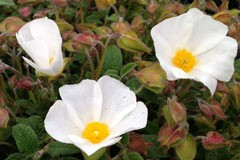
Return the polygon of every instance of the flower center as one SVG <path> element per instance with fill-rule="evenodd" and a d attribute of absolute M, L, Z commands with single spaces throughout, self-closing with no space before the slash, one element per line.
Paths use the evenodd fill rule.
<path fill-rule="evenodd" d="M 192 53 L 189 51 L 185 49 L 179 49 L 181 50 L 177 50 L 173 58 L 172 57 L 172 61 L 173 65 L 181 69 L 186 72 L 190 72 L 196 64 L 196 60 Z"/>
<path fill-rule="evenodd" d="M 54 59 L 54 57 L 50 57 L 49 59 L 50 65 L 51 65 Z"/>
<path fill-rule="evenodd" d="M 105 139 L 109 134 L 109 127 L 105 124 L 98 122 L 92 122 L 88 124 L 87 125 L 85 129 L 82 134 L 82 137 L 86 139 L 92 143 L 95 144 L 99 143 Z"/>

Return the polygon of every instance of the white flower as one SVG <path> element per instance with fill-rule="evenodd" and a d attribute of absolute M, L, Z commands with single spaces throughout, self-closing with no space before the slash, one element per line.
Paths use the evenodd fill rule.
<path fill-rule="evenodd" d="M 179 16 L 167 19 L 155 26 L 151 31 L 151 35 L 153 39 L 157 57 L 161 66 L 166 72 L 168 80 L 175 80 L 180 78 L 185 79 L 193 79 L 201 82 L 208 87 L 212 95 L 213 95 L 216 89 L 217 80 L 224 81 L 229 81 L 234 71 L 234 59 L 237 53 L 237 44 L 236 40 L 226 35 L 228 31 L 228 27 L 222 23 L 213 19 L 212 17 L 204 14 L 198 9 L 194 8 L 189 10 L 188 12 Z"/>
<path fill-rule="evenodd" d="M 108 76 L 102 76 L 97 82 L 93 80 L 83 80 L 81 83 L 72 85 L 66 85 L 60 88 L 59 90 L 62 100 L 56 101 L 50 109 L 45 120 L 45 128 L 49 135 L 60 142 L 73 144 L 78 147 L 88 155 L 92 154 L 101 148 L 117 143 L 121 139 L 120 135 L 135 130 L 140 129 L 145 127 L 147 122 L 147 109 L 143 102 L 136 102 L 136 96 L 131 90 L 119 81 Z"/>
<path fill-rule="evenodd" d="M 53 76 L 58 74 L 62 71 L 63 67 L 63 57 L 61 48 L 62 46 L 62 40 L 59 29 L 57 25 L 54 21 L 47 18 L 41 18 L 32 21 L 24 25 L 19 31 L 16 35 L 18 42 L 21 46 L 31 58 L 34 62 L 33 62 L 28 59 L 24 57 L 23 58 L 26 62 L 38 71 L 44 74 Z"/>

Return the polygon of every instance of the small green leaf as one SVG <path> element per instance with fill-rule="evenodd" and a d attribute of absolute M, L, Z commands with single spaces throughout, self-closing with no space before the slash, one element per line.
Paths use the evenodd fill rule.
<path fill-rule="evenodd" d="M 31 127 L 28 126 L 23 124 L 18 124 L 13 127 L 12 134 L 15 140 L 17 146 L 20 152 L 25 153 L 32 153 L 38 150 L 38 140 L 37 136 Z"/>
<path fill-rule="evenodd" d="M 136 62 L 133 62 L 129 63 L 121 68 L 120 73 L 121 78 L 125 76 L 130 73 L 132 69 L 134 69 L 137 65 L 137 63 Z"/>
<path fill-rule="evenodd" d="M 25 124 L 26 125 L 31 127 L 35 132 L 38 136 L 41 136 L 44 130 L 44 128 L 43 119 L 39 116 L 34 115 L 28 118 L 17 118 L 17 123 Z"/>
<path fill-rule="evenodd" d="M 175 150 L 178 156 L 181 160 L 194 160 L 195 157 L 197 152 L 197 144 L 195 140 L 192 135 L 188 134 L 186 138 L 186 139 L 182 145 L 176 147 Z"/>
<path fill-rule="evenodd" d="M 13 0 L 1 0 L 0 2 L 0 6 L 15 6 L 15 4 Z"/>
<path fill-rule="evenodd" d="M 126 154 L 123 158 L 123 160 L 144 160 L 140 154 L 138 153 L 133 152 L 131 153 Z"/>
<path fill-rule="evenodd" d="M 23 160 L 25 157 L 25 155 L 20 153 L 13 153 L 15 154 L 11 154 L 4 160 Z"/>
<path fill-rule="evenodd" d="M 120 49 L 115 45 L 111 45 L 109 46 L 108 46 L 105 52 L 106 52 L 106 56 L 104 61 L 103 70 L 106 71 L 110 69 L 116 70 L 119 71 L 122 66 L 122 54 Z"/>
<path fill-rule="evenodd" d="M 108 70 L 103 74 L 106 75 L 119 79 L 120 79 L 119 74 L 118 76 L 118 71 L 111 69 Z"/>
<path fill-rule="evenodd" d="M 47 149 L 47 153 L 53 157 L 57 157 L 61 155 L 69 155 L 77 153 L 80 153 L 81 152 L 80 149 L 71 144 L 67 144 L 59 142 L 52 142 L 49 146 L 48 151 Z"/>

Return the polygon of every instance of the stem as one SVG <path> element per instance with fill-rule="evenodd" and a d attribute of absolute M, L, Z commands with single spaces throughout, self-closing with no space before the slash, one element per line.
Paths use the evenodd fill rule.
<path fill-rule="evenodd" d="M 55 12 L 56 20 L 58 20 L 60 19 L 57 9 L 57 8 L 54 2 L 54 0 L 50 0 L 51 2 L 51 4 L 53 8 L 54 14 Z"/>
<path fill-rule="evenodd" d="M 90 55 L 87 49 L 85 49 L 85 54 L 87 58 L 88 62 L 90 66 L 92 77 L 93 80 L 94 78 L 95 72 L 94 68 L 94 64 L 93 63 Z"/>
<path fill-rule="evenodd" d="M 34 102 L 32 103 L 37 104 L 36 98 L 35 97 L 32 91 L 27 92 L 29 93 L 30 99 Z"/>
<path fill-rule="evenodd" d="M 117 9 L 114 5 L 110 6 L 112 7 L 115 13 L 118 18 L 119 21 L 120 17 Z"/>
<path fill-rule="evenodd" d="M 104 62 L 106 55 L 106 49 L 110 42 L 114 37 L 116 35 L 113 34 L 109 36 L 104 46 L 104 48 L 102 52 L 103 52 L 101 56 L 100 62 L 98 66 L 96 71 L 95 80 L 99 80 L 98 79 L 101 73 Z"/>
<path fill-rule="evenodd" d="M 19 71 L 12 67 L 6 64 L 0 60 L 0 68 L 1 70 L 4 69 L 2 70 L 7 69 L 15 73 L 16 74 L 21 75 L 19 76 L 23 76 L 22 73 L 19 72 Z"/>
<path fill-rule="evenodd" d="M 16 120 L 17 118 L 14 112 L 7 106 L 5 106 L 5 107 L 9 113 L 13 118 L 16 122 Z"/>

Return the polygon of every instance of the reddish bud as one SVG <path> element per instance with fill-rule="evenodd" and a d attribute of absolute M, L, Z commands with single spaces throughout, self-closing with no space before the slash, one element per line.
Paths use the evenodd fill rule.
<path fill-rule="evenodd" d="M 220 92 L 224 92 L 227 93 L 228 91 L 228 90 L 224 82 L 220 81 L 218 81 L 216 91 Z"/>
<path fill-rule="evenodd" d="M 225 119 L 227 118 L 224 112 L 223 111 L 223 110 L 218 103 L 212 102 L 211 106 L 210 107 L 215 116 L 219 118 L 224 120 Z"/>
<path fill-rule="evenodd" d="M 147 7 L 147 11 L 151 13 L 151 14 L 155 13 L 157 9 L 158 9 L 160 5 L 155 1 L 157 0 L 152 0 L 148 6 Z"/>
<path fill-rule="evenodd" d="M 54 2 L 57 6 L 62 7 L 66 7 L 68 5 L 68 1 L 66 0 L 54 0 Z"/>
<path fill-rule="evenodd" d="M 173 119 L 175 122 L 176 123 L 183 121 L 186 119 L 186 110 L 184 106 L 182 104 L 178 103 L 176 97 L 172 98 L 174 99 L 168 101 L 168 105 L 170 113 L 171 114 Z"/>
<path fill-rule="evenodd" d="M 207 133 L 207 137 L 206 137 L 202 139 L 202 143 L 205 149 L 206 149 L 210 150 L 219 148 L 223 147 L 227 145 L 230 145 L 230 142 L 225 139 L 217 132 L 214 132 L 212 131 Z"/>
<path fill-rule="evenodd" d="M 158 142 L 160 142 L 160 146 L 164 146 L 164 145 L 168 147 L 169 148 L 177 145 L 182 143 L 186 137 L 188 130 L 188 124 L 186 123 L 180 123 L 179 125 L 175 125 L 174 127 L 169 126 L 166 122 L 160 129 L 158 135 Z"/>
<path fill-rule="evenodd" d="M 204 104 L 200 104 L 199 107 L 199 108 L 208 118 L 212 120 L 213 119 L 213 115 L 212 111 L 208 105 Z"/>
<path fill-rule="evenodd" d="M 9 118 L 9 115 L 7 110 L 3 108 L 0 108 L 0 128 L 6 128 Z"/>
<path fill-rule="evenodd" d="M 21 7 L 18 11 L 21 16 L 21 17 L 25 18 L 29 16 L 30 16 L 30 15 L 32 12 L 32 8 L 28 6 L 22 8 Z"/>
<path fill-rule="evenodd" d="M 37 11 L 34 15 L 33 17 L 36 18 L 40 18 L 48 16 L 46 15 L 51 11 L 48 9 L 44 9 Z"/>
<path fill-rule="evenodd" d="M 22 89 L 23 90 L 30 91 L 34 89 L 34 86 L 32 82 L 32 79 L 28 77 L 22 77 L 16 84 L 16 88 Z"/>
<path fill-rule="evenodd" d="M 90 46 L 94 46 L 96 45 L 98 40 L 98 36 L 94 34 L 86 32 L 79 34 L 74 37 L 73 42 L 74 43 L 79 43 Z"/>
<path fill-rule="evenodd" d="M 147 150 L 149 146 L 139 134 L 133 133 L 134 134 L 130 134 L 129 137 L 129 149 L 134 152 L 138 152 L 140 154 L 145 155 L 147 154 Z"/>

